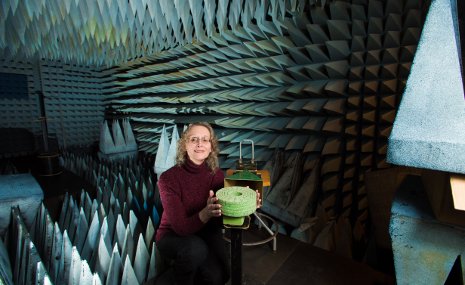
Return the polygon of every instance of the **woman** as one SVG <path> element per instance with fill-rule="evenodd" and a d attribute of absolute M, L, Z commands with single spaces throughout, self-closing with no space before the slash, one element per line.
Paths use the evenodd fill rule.
<path fill-rule="evenodd" d="M 157 247 L 163 256 L 174 261 L 173 267 L 175 283 L 183 285 L 194 284 L 225 284 L 229 278 L 229 265 L 226 254 L 226 249 L 221 230 L 221 206 L 213 193 L 224 186 L 224 175 L 218 165 L 218 142 L 211 126 L 207 122 L 191 123 L 178 141 L 176 158 L 177 164 L 163 173 L 158 181 L 158 185 L 163 208 L 163 212 L 160 224 L 156 234 Z"/>

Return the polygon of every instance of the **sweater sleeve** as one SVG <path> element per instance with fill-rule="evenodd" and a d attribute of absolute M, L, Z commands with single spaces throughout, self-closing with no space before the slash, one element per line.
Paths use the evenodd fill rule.
<path fill-rule="evenodd" d="M 163 205 L 163 215 L 166 215 L 172 229 L 177 234 L 183 236 L 195 233 L 201 229 L 205 224 L 200 219 L 197 212 L 196 212 L 189 216 L 182 202 L 180 190 L 175 187 L 175 183 L 172 183 L 170 177 L 162 175 L 158 183 L 160 193 L 160 197 Z"/>

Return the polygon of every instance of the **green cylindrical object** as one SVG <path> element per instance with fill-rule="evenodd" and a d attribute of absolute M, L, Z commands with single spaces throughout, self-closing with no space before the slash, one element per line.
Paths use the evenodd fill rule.
<path fill-rule="evenodd" d="M 218 199 L 218 203 L 222 205 L 222 214 L 226 216 L 233 217 L 242 217 L 247 216 L 255 212 L 257 203 L 256 200 L 256 192 L 248 187 L 234 186 L 223 188 L 217 191 L 216 195 Z"/>

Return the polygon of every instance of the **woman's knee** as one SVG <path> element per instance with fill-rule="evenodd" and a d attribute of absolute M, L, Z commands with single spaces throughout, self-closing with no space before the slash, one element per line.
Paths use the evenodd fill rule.
<path fill-rule="evenodd" d="M 176 262 L 180 262 L 190 264 L 195 267 L 200 266 L 205 260 L 208 254 L 208 247 L 205 242 L 200 238 L 196 236 L 193 236 L 185 240 L 185 242 L 179 250 L 176 258 Z"/>
<path fill-rule="evenodd" d="M 196 276 L 195 277 L 195 284 L 210 285 L 217 285 L 226 284 L 229 279 L 229 274 L 218 264 L 214 264 L 212 265 L 207 263 L 207 264 L 202 265 L 197 272 Z"/>

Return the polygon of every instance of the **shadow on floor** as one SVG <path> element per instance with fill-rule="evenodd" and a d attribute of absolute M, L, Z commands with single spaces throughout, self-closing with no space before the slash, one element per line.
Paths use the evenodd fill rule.
<path fill-rule="evenodd" d="M 395 284 L 394 277 L 377 271 L 367 265 L 322 249 L 286 236 L 278 234 L 277 239 L 277 249 L 275 253 L 269 244 L 243 248 L 243 270 L 244 272 L 243 283 L 250 285 L 261 284 L 274 285 L 327 284 Z M 263 232 L 253 228 L 249 232 L 245 233 L 244 240 L 252 236 L 263 235 Z"/>

